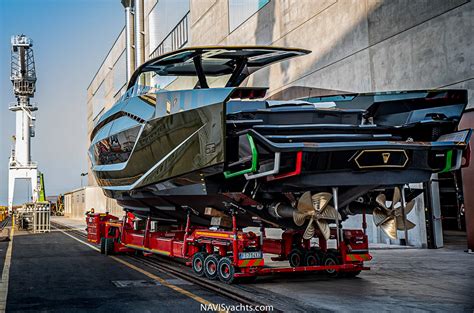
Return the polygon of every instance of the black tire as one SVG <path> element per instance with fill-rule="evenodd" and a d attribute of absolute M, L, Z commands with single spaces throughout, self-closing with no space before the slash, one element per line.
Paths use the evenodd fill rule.
<path fill-rule="evenodd" d="M 201 277 L 205 275 L 204 270 L 204 264 L 207 254 L 203 252 L 197 252 L 199 253 L 195 253 L 192 259 L 192 268 L 194 272 L 197 276 Z"/>
<path fill-rule="evenodd" d="M 329 252 L 327 252 L 324 258 L 323 265 L 327 266 L 330 265 L 336 265 L 340 264 L 339 258 L 333 253 Z M 335 270 L 329 270 L 329 269 L 324 272 L 330 277 L 336 278 L 336 277 L 340 276 L 340 272 Z"/>
<path fill-rule="evenodd" d="M 288 260 L 291 267 L 297 267 L 302 265 L 303 263 L 303 253 L 298 249 L 294 249 L 289 253 L 288 258 Z"/>
<path fill-rule="evenodd" d="M 105 238 L 105 245 L 104 254 L 107 255 L 113 255 L 114 253 L 114 238 Z"/>
<path fill-rule="evenodd" d="M 206 256 L 204 263 L 204 272 L 207 278 L 212 280 L 217 279 L 218 275 L 218 271 L 217 270 L 219 259 L 217 255 L 213 254 Z"/>
<path fill-rule="evenodd" d="M 349 278 L 354 278 L 360 274 L 361 272 L 361 270 L 357 270 L 359 271 L 354 271 L 346 272 L 344 273 L 344 277 Z"/>
<path fill-rule="evenodd" d="M 219 260 L 217 267 L 217 271 L 219 280 L 223 282 L 223 283 L 230 284 L 234 281 L 235 268 L 232 261 L 229 257 L 224 257 Z"/>
<path fill-rule="evenodd" d="M 316 253 L 316 254 L 321 262 L 324 258 L 324 254 L 326 254 L 318 247 L 313 247 L 309 250 L 312 252 Z"/>
<path fill-rule="evenodd" d="M 312 251 L 307 251 L 304 257 L 303 264 L 306 266 L 316 266 L 321 264 L 321 260 L 317 253 Z"/>
<path fill-rule="evenodd" d="M 105 242 L 106 238 L 104 237 L 103 236 L 100 240 L 100 252 L 101 254 L 105 254 Z"/>

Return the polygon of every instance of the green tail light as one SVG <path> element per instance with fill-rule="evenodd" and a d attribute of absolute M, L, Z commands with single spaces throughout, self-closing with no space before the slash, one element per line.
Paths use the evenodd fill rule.
<path fill-rule="evenodd" d="M 450 171 L 452 167 L 452 160 L 453 150 L 449 150 L 446 155 L 446 163 L 445 168 L 439 173 L 444 173 Z"/>
<path fill-rule="evenodd" d="M 247 135 L 246 134 L 247 138 L 248 139 L 251 150 L 252 155 L 251 166 L 250 168 L 235 172 L 226 171 L 224 172 L 224 176 L 226 179 L 242 175 L 249 173 L 254 172 L 257 170 L 258 156 L 258 152 L 256 148 L 256 146 L 252 137 L 248 134 Z"/>

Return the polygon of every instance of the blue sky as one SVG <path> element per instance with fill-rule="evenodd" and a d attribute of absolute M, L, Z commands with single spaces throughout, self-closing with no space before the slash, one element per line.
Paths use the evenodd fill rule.
<path fill-rule="evenodd" d="M 36 128 L 36 136 L 32 141 L 32 158 L 39 163 L 39 168 L 45 175 L 46 191 L 47 195 L 56 195 L 81 186 L 80 173 L 87 171 L 86 89 L 111 46 L 122 29 L 124 22 L 123 8 L 119 0 L 0 0 L 0 171 L 0 206 L 7 203 L 8 170 L 8 161 L 11 145 L 11 136 L 15 133 L 14 113 L 8 110 L 8 104 L 15 101 L 9 76 L 10 72 L 10 36 L 17 34 L 24 34 L 32 38 L 38 79 L 35 97 L 32 101 L 38 104 Z M 27 182 L 20 182 L 17 186 L 14 202 L 19 204 L 27 200 Z"/>

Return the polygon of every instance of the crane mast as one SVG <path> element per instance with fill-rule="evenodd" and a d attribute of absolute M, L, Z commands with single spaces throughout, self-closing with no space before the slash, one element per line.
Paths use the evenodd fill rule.
<path fill-rule="evenodd" d="M 38 198 L 38 170 L 37 163 L 31 161 L 31 138 L 35 136 L 34 123 L 36 119 L 33 113 L 38 108 L 29 101 L 34 97 L 37 79 L 33 51 L 33 41 L 24 35 L 17 35 L 11 37 L 11 71 L 10 76 L 13 86 L 13 91 L 17 101 L 9 105 L 9 110 L 15 113 L 16 117 L 16 132 L 13 138 L 14 145 L 13 145 L 9 161 L 9 177 L 8 204 L 10 212 L 12 208 L 15 183 L 16 179 L 26 179 L 30 181 L 32 201 L 36 202 Z"/>

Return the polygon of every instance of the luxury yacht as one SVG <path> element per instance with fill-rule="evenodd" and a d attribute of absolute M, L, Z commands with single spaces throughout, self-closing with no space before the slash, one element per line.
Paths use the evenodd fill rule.
<path fill-rule="evenodd" d="M 398 230 L 414 227 L 412 222 L 399 220 L 413 208 L 413 200 L 421 191 L 403 187 L 409 184 L 429 181 L 431 174 L 455 170 L 467 165 L 465 157 L 471 130 L 458 130 L 457 126 L 467 103 L 467 92 L 463 90 L 430 90 L 385 92 L 366 94 L 346 92 L 317 92 L 310 88 L 302 88 L 294 99 L 267 97 L 267 87 L 244 87 L 253 73 L 272 64 L 308 54 L 308 50 L 265 46 L 216 47 L 190 47 L 162 55 L 141 65 L 131 77 L 125 94 L 96 123 L 92 132 L 89 153 L 95 177 L 107 196 L 116 199 L 122 207 L 140 217 L 149 216 L 163 225 L 182 224 L 191 211 L 191 223 L 204 226 L 230 227 L 215 217 L 229 217 L 232 209 L 237 207 L 239 227 L 259 225 L 289 229 L 305 229 L 305 237 L 311 237 L 317 230 L 328 236 L 328 224 L 362 212 L 373 214 L 374 222 L 394 239 Z M 333 199 L 335 187 L 338 192 L 337 201 Z"/>

